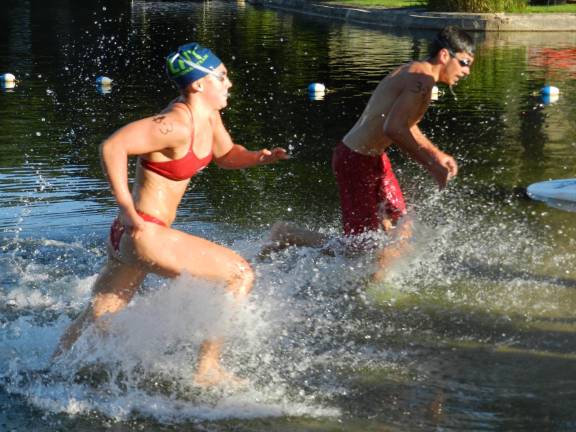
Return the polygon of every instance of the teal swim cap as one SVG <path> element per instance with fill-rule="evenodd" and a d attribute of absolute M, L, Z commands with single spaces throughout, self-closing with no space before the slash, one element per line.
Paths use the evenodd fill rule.
<path fill-rule="evenodd" d="M 178 47 L 177 51 L 170 53 L 166 59 L 166 70 L 168 77 L 174 81 L 180 89 L 184 89 L 191 83 L 211 73 L 213 69 L 217 68 L 222 62 L 210 49 L 204 47 L 197 43 L 190 43 Z"/>

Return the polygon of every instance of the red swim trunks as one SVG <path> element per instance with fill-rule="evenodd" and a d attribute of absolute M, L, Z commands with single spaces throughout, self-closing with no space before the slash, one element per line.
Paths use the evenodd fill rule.
<path fill-rule="evenodd" d="M 332 167 L 339 188 L 343 226 L 345 235 L 359 234 L 367 231 L 379 229 L 382 225 L 382 217 L 386 214 L 394 223 L 406 213 L 406 207 L 402 192 L 392 169 L 389 159 L 385 153 L 378 156 L 368 156 L 360 154 L 352 150 L 343 143 L 339 143 L 334 150 L 332 162 Z"/>
<path fill-rule="evenodd" d="M 110 231 L 110 242 L 115 252 L 118 252 L 121 239 L 125 231 L 125 228 L 117 217 L 113 222 Z M 145 221 L 157 224 L 157 225 L 166 226 L 166 224 L 162 221 L 141 211 L 136 211 Z"/>

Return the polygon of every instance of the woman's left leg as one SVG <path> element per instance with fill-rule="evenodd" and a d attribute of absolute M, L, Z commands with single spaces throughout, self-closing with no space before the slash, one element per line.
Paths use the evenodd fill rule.
<path fill-rule="evenodd" d="M 52 357 L 54 359 L 70 348 L 78 338 L 86 327 L 104 315 L 110 313 L 115 313 L 122 309 L 127 305 L 146 276 L 147 272 L 140 268 L 124 264 L 110 256 L 107 262 L 101 271 L 92 289 L 92 298 L 89 304 L 86 308 L 67 329 L 61 339 Z"/>

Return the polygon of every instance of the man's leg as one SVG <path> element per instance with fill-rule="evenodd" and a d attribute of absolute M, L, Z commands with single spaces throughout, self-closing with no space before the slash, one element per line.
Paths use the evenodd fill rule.
<path fill-rule="evenodd" d="M 324 245 L 328 239 L 328 236 L 319 232 L 302 228 L 294 224 L 286 222 L 276 222 L 272 227 L 268 241 L 261 250 L 260 255 L 265 255 L 272 252 L 281 250 L 291 246 L 297 246 L 320 247 Z"/>
<path fill-rule="evenodd" d="M 389 244 L 377 252 L 377 269 L 371 278 L 376 282 L 381 281 L 385 278 L 391 266 L 408 253 L 410 249 L 410 240 L 412 236 L 412 230 L 413 226 L 409 216 L 405 216 L 394 227 L 391 220 L 387 218 L 382 222 L 388 227 L 385 230 L 389 236 Z"/>

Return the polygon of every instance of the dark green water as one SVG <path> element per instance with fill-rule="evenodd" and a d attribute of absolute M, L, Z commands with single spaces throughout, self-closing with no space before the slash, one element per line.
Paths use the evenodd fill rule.
<path fill-rule="evenodd" d="M 420 126 L 437 145 L 459 159 L 460 176 L 440 194 L 427 174 L 394 149 L 390 153 L 417 223 L 413 252 L 394 267 L 382 285 L 366 286 L 366 262 L 322 255 L 314 249 L 288 250 L 262 262 L 255 259 L 272 222 L 283 218 L 336 235 L 339 230 L 337 192 L 328 166 L 332 148 L 355 121 L 379 79 L 399 64 L 424 57 L 430 32 L 372 29 L 258 9 L 240 2 L 176 2 L 28 0 L 10 3 L 0 18 L 0 73 L 12 72 L 19 80 L 17 87 L 0 92 L 0 430 L 125 431 L 413 431 L 567 431 L 576 430 L 576 225 L 574 214 L 525 199 L 521 190 L 531 183 L 552 178 L 576 177 L 576 33 L 475 34 L 479 46 L 471 76 L 451 93 L 444 87 Z M 172 47 L 194 39 L 213 48 L 227 65 L 234 87 L 224 119 L 236 142 L 251 148 L 285 146 L 293 159 L 277 166 L 231 172 L 211 167 L 194 180 L 179 213 L 177 227 L 227 245 L 254 261 L 258 279 L 252 298 L 232 325 L 224 326 L 230 340 L 224 362 L 253 383 L 247 391 L 229 394 L 201 392 L 189 384 L 203 327 L 220 316 L 210 286 L 185 278 L 172 282 L 151 277 L 131 308 L 114 318 L 109 338 L 88 333 L 74 354 L 49 375 L 30 372 L 44 368 L 62 330 L 88 300 L 90 287 L 105 256 L 105 236 L 116 209 L 100 169 L 97 148 L 101 140 L 126 122 L 155 113 L 176 95 L 163 76 L 163 58 Z M 305 90 L 310 82 L 323 82 L 329 90 L 323 100 L 311 100 Z M 557 102 L 545 104 L 538 91 L 548 83 L 561 89 Z M 111 93 L 102 94 L 94 84 L 100 74 L 115 79 Z M 85 367 L 105 363 L 105 370 Z"/>

